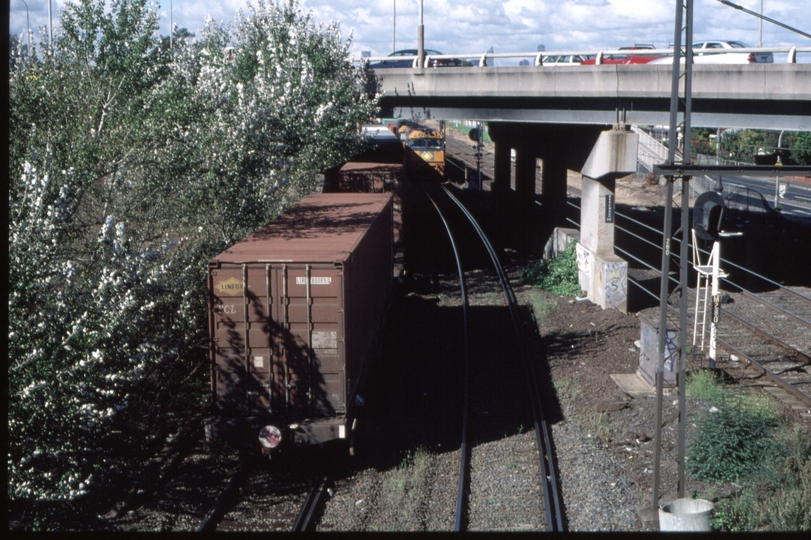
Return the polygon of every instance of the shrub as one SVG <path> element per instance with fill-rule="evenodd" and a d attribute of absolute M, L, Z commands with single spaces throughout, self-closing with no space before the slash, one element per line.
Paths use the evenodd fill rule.
<path fill-rule="evenodd" d="M 526 267 L 521 275 L 521 281 L 551 292 L 560 296 L 576 296 L 582 291 L 579 284 L 575 250 L 576 242 L 571 242 L 558 256 L 552 259 L 538 261 Z"/>
<path fill-rule="evenodd" d="M 777 423 L 776 413 L 767 401 L 739 395 L 733 397 L 723 396 L 716 406 L 698 419 L 697 431 L 688 449 L 686 465 L 687 471 L 697 479 L 704 481 L 719 482 L 740 482 L 747 478 L 762 462 L 771 446 L 770 436 Z"/>
<path fill-rule="evenodd" d="M 743 492 L 736 497 L 717 503 L 712 520 L 713 527 L 733 532 L 765 529 L 773 531 L 811 531 L 811 438 L 804 428 L 796 428 L 790 432 L 784 432 L 771 439 L 771 447 L 761 468 L 747 480 Z"/>
<path fill-rule="evenodd" d="M 688 374 L 686 381 L 686 392 L 688 396 L 694 397 L 703 400 L 708 401 L 713 404 L 717 404 L 722 400 L 724 392 L 724 387 L 718 382 L 716 373 L 711 370 L 701 370 Z"/>

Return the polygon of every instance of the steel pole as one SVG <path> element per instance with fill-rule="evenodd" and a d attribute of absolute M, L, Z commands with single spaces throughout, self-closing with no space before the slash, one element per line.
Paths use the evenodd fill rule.
<path fill-rule="evenodd" d="M 423 12 L 423 0 L 420 0 L 419 14 L 418 37 L 418 61 L 420 67 L 424 67 L 425 56 L 424 47 L 424 35 Z"/>
<path fill-rule="evenodd" d="M 654 513 L 658 513 L 662 432 L 663 382 L 664 363 L 666 351 L 667 319 L 672 221 L 673 176 L 667 176 L 666 196 L 663 229 L 660 293 L 660 315 L 658 333 L 658 355 L 655 369 L 656 401 L 654 447 L 654 464 L 651 509 Z M 676 5 L 674 43 L 674 59 L 672 70 L 668 156 L 668 163 L 675 166 L 676 150 L 678 143 L 678 114 L 680 69 L 681 65 L 676 55 L 681 52 L 682 24 L 684 7 L 681 0 L 677 0 Z"/>
<path fill-rule="evenodd" d="M 52 15 L 51 0 L 48 0 L 48 11 L 49 21 L 48 25 L 49 31 L 49 45 L 52 53 L 53 52 L 53 48 L 52 25 Z"/>
<path fill-rule="evenodd" d="M 682 179 L 682 206 L 681 219 L 682 239 L 680 248 L 680 315 L 679 336 L 680 352 L 678 384 L 679 398 L 679 415 L 677 449 L 678 485 L 677 491 L 679 499 L 684 497 L 685 481 L 686 396 L 687 330 L 687 303 L 689 262 L 688 258 L 689 230 L 689 182 L 691 177 L 684 175 Z M 687 0 L 686 7 L 685 42 L 686 47 L 684 99 L 685 103 L 684 120 L 684 146 L 682 150 L 684 164 L 692 165 L 691 150 L 691 91 L 693 52 L 691 45 L 693 41 L 693 0 Z"/>

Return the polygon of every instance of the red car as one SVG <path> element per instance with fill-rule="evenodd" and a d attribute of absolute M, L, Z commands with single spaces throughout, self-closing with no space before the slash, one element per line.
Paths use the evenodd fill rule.
<path fill-rule="evenodd" d="M 661 57 L 661 55 L 649 54 L 651 55 L 639 55 L 632 53 L 624 55 L 606 55 L 602 57 L 602 64 L 645 64 Z M 618 50 L 651 50 L 655 48 L 652 46 L 647 46 L 637 45 L 632 47 L 622 47 Z M 581 62 L 581 65 L 593 65 L 597 63 L 597 58 L 589 58 Z"/>

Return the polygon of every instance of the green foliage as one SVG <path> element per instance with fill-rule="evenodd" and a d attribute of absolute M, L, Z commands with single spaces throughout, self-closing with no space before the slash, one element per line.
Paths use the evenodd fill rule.
<path fill-rule="evenodd" d="M 792 431 L 783 431 L 770 440 L 771 446 L 762 466 L 745 482 L 743 492 L 716 505 L 712 521 L 715 528 L 734 532 L 759 530 L 782 531 L 811 531 L 811 437 L 807 429 L 797 427 Z"/>
<path fill-rule="evenodd" d="M 521 276 L 521 281 L 551 292 L 560 296 L 572 296 L 577 295 L 582 291 L 579 284 L 575 248 L 575 242 L 571 242 L 558 256 L 552 259 L 538 261 L 525 268 Z"/>
<path fill-rule="evenodd" d="M 811 132 L 804 132 L 799 134 L 798 134 L 794 143 L 791 147 L 791 160 L 795 163 L 803 165 L 811 165 Z"/>
<path fill-rule="evenodd" d="M 735 396 L 724 395 L 714 408 L 702 415 L 697 422 L 697 430 L 688 448 L 686 466 L 686 470 L 697 479 L 704 481 L 719 482 L 741 482 L 760 466 L 771 443 L 769 438 L 777 424 L 777 418 L 773 406 L 766 400 L 752 398 L 739 394 Z"/>
<path fill-rule="evenodd" d="M 757 525 L 756 515 L 754 511 L 755 500 L 753 494 L 748 491 L 729 499 L 723 500 L 714 506 L 713 512 L 711 518 L 711 526 L 716 530 L 735 532 L 746 532 L 755 530 Z"/>
<path fill-rule="evenodd" d="M 716 373 L 711 370 L 699 370 L 688 374 L 686 381 L 686 392 L 688 396 L 695 397 L 709 402 L 713 404 L 720 404 L 724 395 L 724 386 L 718 382 Z"/>
<path fill-rule="evenodd" d="M 9 408 L 8 495 L 11 500 L 71 501 L 103 483 L 110 472 L 141 456 L 176 427 L 162 414 L 165 409 L 186 410 L 201 403 L 201 374 L 206 370 L 207 318 L 206 261 L 313 190 L 315 174 L 350 157 L 361 143 L 357 125 L 374 114 L 376 96 L 369 92 L 369 75 L 347 62 L 349 43 L 342 40 L 336 25 L 318 25 L 292 1 L 261 2 L 232 26 L 221 27 L 209 20 L 198 37 L 177 31 L 172 52 L 158 35 L 157 5 L 144 0 L 77 0 L 66 5 L 52 46 L 32 46 L 29 56 L 18 39 L 10 53 L 9 92 Z"/>

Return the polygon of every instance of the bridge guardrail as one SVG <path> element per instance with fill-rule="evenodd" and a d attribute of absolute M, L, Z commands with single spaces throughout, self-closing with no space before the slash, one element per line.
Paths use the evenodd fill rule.
<path fill-rule="evenodd" d="M 510 58 L 533 59 L 535 67 L 543 67 L 542 59 L 546 56 L 592 56 L 597 58 L 599 65 L 604 57 L 613 55 L 622 56 L 632 54 L 636 56 L 672 56 L 674 53 L 673 49 L 602 49 L 603 50 L 569 51 L 517 52 L 513 53 L 469 53 L 430 55 L 425 55 L 424 67 L 428 68 L 430 59 L 478 59 L 479 67 L 490 67 L 487 63 L 487 59 Z M 797 55 L 811 53 L 811 47 L 794 47 L 737 48 L 730 50 L 713 50 L 713 54 L 738 53 L 787 53 L 786 63 L 797 63 Z M 352 63 L 377 62 L 393 59 L 388 56 L 358 58 L 353 56 L 347 59 Z M 412 59 L 412 68 L 417 68 L 417 62 L 418 56 L 400 56 L 399 60 Z M 704 49 L 693 49 L 697 53 L 708 53 Z"/>

